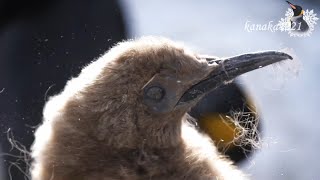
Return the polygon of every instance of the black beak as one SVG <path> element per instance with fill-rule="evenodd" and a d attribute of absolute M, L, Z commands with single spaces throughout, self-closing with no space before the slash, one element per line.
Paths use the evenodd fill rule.
<path fill-rule="evenodd" d="M 286 1 L 291 7 L 293 10 L 296 9 L 296 6 L 294 5 L 288 1 Z"/>
<path fill-rule="evenodd" d="M 292 59 L 292 57 L 285 53 L 273 51 L 268 51 L 266 52 L 262 52 L 249 54 L 245 54 L 229 58 L 222 60 L 211 60 L 207 62 L 215 64 L 215 67 L 208 77 L 193 86 L 185 92 L 176 105 L 181 105 L 192 102 L 199 99 L 208 93 L 222 85 L 238 76 L 250 71 L 284 60 L 288 59 Z"/>

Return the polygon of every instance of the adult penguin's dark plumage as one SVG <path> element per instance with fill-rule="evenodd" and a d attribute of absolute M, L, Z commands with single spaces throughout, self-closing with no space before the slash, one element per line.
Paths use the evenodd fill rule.
<path fill-rule="evenodd" d="M 295 29 L 294 30 L 294 31 L 301 32 L 305 32 L 309 30 L 309 27 L 306 21 L 303 19 L 304 11 L 302 7 L 297 5 L 294 5 L 288 1 L 286 1 L 290 6 L 292 9 L 294 13 L 293 17 L 291 19 L 291 28 Z"/>
<path fill-rule="evenodd" d="M 32 148 L 32 155 L 34 159 L 32 166 L 32 180 L 168 180 L 206 180 L 219 179 L 230 180 L 247 178 L 242 172 L 236 169 L 229 160 L 219 154 L 210 138 L 200 133 L 187 122 L 187 113 L 204 95 L 239 75 L 247 72 L 291 57 L 284 53 L 271 51 L 242 55 L 222 60 L 207 59 L 188 50 L 181 45 L 163 38 L 147 37 L 136 40 L 123 42 L 114 47 L 107 53 L 83 69 L 79 76 L 69 81 L 63 91 L 49 100 L 45 107 L 44 114 L 44 121 L 35 134 L 36 140 Z"/>

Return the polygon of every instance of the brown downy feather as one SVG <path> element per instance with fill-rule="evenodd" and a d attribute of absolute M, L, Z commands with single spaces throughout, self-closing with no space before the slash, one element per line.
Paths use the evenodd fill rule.
<path fill-rule="evenodd" d="M 154 37 L 146 37 L 140 39 L 119 43 L 104 55 L 84 68 L 79 76 L 70 80 L 63 91 L 49 100 L 44 108 L 44 121 L 35 134 L 36 139 L 32 149 L 32 154 L 34 161 L 32 167 L 32 180 L 151 180 L 175 180 L 180 179 L 193 180 L 226 179 L 224 180 L 246 179 L 242 172 L 236 169 L 229 160 L 219 155 L 213 143 L 206 135 L 201 134 L 186 122 L 186 109 L 180 109 L 160 114 L 155 114 L 149 111 L 142 101 L 142 88 L 155 74 L 161 71 L 172 71 L 184 78 L 181 87 L 191 86 L 197 80 L 190 77 L 199 77 L 201 73 L 202 62 L 195 57 L 197 56 L 182 46 L 167 39 Z"/>

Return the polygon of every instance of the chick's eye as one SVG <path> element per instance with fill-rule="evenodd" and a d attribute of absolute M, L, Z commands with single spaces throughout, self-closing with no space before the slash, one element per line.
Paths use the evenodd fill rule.
<path fill-rule="evenodd" d="M 147 88 L 145 92 L 145 96 L 149 99 L 156 101 L 159 101 L 163 99 L 165 95 L 165 91 L 162 87 L 156 86 L 152 86 L 148 88 Z"/>

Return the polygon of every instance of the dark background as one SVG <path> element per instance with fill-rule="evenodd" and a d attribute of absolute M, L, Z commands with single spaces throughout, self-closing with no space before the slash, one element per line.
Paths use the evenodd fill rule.
<path fill-rule="evenodd" d="M 0 1 L 0 90 L 4 91 L 0 94 L 0 143 L 4 152 L 15 155 L 20 154 L 15 150 L 11 150 L 11 146 L 8 141 L 6 132 L 10 129 L 15 139 L 20 142 L 28 148 L 33 141 L 33 133 L 36 126 L 41 122 L 42 110 L 45 100 L 50 96 L 59 92 L 64 86 L 67 80 L 79 73 L 82 67 L 105 52 L 113 44 L 126 38 L 127 35 L 122 13 L 122 9 L 119 8 L 118 2 L 111 0 L 54 0 L 41 1 L 37 0 L 29 1 L 12 0 L 4 1 Z M 19 166 L 23 167 L 24 163 L 16 159 L 5 156 L 4 162 L 5 166 L 3 169 L 6 172 L 11 162 L 17 162 Z M 24 179 L 22 174 L 16 167 L 11 168 L 12 179 L 17 180 Z M 9 179 L 8 175 L 0 179 Z"/>

